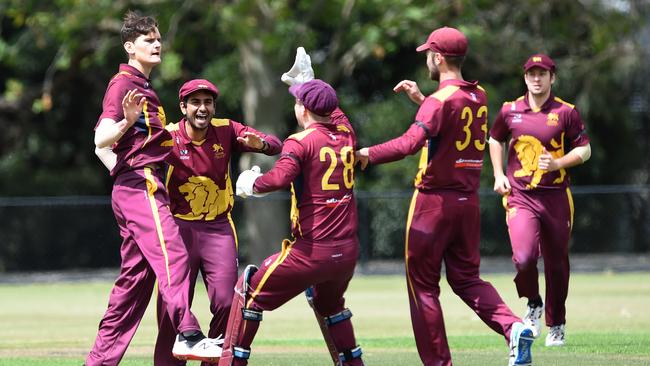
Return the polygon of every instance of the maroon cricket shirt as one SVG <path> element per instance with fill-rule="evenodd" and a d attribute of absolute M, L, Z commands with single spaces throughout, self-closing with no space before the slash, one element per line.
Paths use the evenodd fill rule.
<path fill-rule="evenodd" d="M 415 121 L 402 136 L 369 148 L 369 159 L 372 164 L 379 164 L 399 160 L 422 149 L 418 172 L 415 181 L 415 187 L 421 191 L 445 189 L 471 193 L 477 191 L 479 185 L 487 132 L 487 105 L 485 91 L 475 82 L 451 79 L 441 82 L 437 91 L 425 99 L 416 114 Z"/>
<path fill-rule="evenodd" d="M 244 137 L 246 132 L 255 133 L 267 141 L 269 147 L 263 153 L 270 155 L 278 154 L 281 150 L 282 144 L 277 137 L 264 134 L 252 128 L 232 120 L 213 118 L 210 125 L 205 139 L 199 142 L 193 142 L 186 132 L 186 118 L 166 128 L 171 132 L 174 141 L 172 152 L 167 158 L 168 168 L 166 185 L 169 191 L 171 210 L 175 217 L 190 221 L 202 220 L 210 221 L 229 213 L 233 207 L 234 199 L 230 171 L 230 159 L 233 151 L 261 151 L 246 147 L 243 143 L 237 142 L 237 137 Z"/>
<path fill-rule="evenodd" d="M 356 141 L 353 129 L 346 117 L 340 109 L 336 109 L 331 116 L 332 124 L 315 123 L 305 130 L 290 136 L 285 140 L 281 156 L 272 169 L 256 180 L 254 188 L 257 193 L 266 193 L 291 186 L 292 198 L 291 219 L 292 233 L 295 238 L 311 241 L 335 241 L 355 238 L 357 230 L 357 211 L 353 193 L 354 177 L 354 152 Z"/>
<path fill-rule="evenodd" d="M 556 159 L 563 156 L 574 147 L 586 145 L 590 142 L 585 130 L 585 126 L 575 106 L 551 95 L 538 112 L 532 110 L 528 102 L 528 93 L 515 101 L 504 103 L 490 131 L 490 136 L 500 142 L 506 142 L 510 136 L 508 152 L 507 175 L 512 187 L 519 190 L 543 189 L 564 189 L 569 186 L 569 178 L 565 169 L 549 172 L 537 168 L 539 157 L 544 148 Z"/>
<path fill-rule="evenodd" d="M 117 162 L 111 173 L 112 177 L 125 170 L 143 167 L 148 164 L 162 162 L 171 150 L 172 143 L 170 133 L 165 130 L 166 120 L 164 111 L 150 81 L 137 69 L 127 64 L 121 64 L 118 72 L 109 82 L 103 101 L 103 111 L 98 120 L 96 127 L 103 118 L 109 118 L 119 122 L 124 118 L 122 103 L 123 98 L 129 90 L 136 89 L 146 98 L 144 103 L 143 110 L 138 119 L 112 147 L 113 151 L 117 156 Z"/>

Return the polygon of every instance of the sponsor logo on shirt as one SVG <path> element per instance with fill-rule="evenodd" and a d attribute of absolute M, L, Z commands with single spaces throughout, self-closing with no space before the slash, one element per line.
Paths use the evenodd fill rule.
<path fill-rule="evenodd" d="M 349 203 L 351 201 L 352 197 L 350 194 L 346 194 L 340 199 L 335 198 L 331 198 L 325 201 L 325 204 L 327 208 L 336 208 L 338 205 L 343 204 Z"/>
<path fill-rule="evenodd" d="M 180 159 L 183 160 L 188 160 L 190 159 L 189 152 L 187 149 L 181 149 L 179 150 L 180 154 Z"/>
<path fill-rule="evenodd" d="M 547 119 L 546 124 L 549 126 L 557 126 L 559 122 L 559 115 L 556 113 L 555 113 L 552 112 L 547 115 Z"/>
<path fill-rule="evenodd" d="M 455 162 L 455 168 L 472 169 L 481 169 L 483 163 L 482 159 L 478 160 L 468 159 L 457 159 Z"/>
<path fill-rule="evenodd" d="M 213 145 L 214 155 L 215 158 L 223 158 L 225 155 L 224 149 L 221 144 L 216 143 L 216 144 Z"/>
<path fill-rule="evenodd" d="M 514 115 L 513 113 L 512 121 L 510 122 L 515 123 L 521 123 L 522 121 L 522 115 L 519 113 L 515 113 Z"/>
<path fill-rule="evenodd" d="M 471 92 L 470 91 L 470 95 L 473 101 L 475 102 L 477 101 L 477 97 L 475 93 Z"/>

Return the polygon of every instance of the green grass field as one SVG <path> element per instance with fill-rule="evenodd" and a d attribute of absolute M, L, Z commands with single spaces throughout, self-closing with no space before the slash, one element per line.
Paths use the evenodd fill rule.
<path fill-rule="evenodd" d="M 543 346 L 543 338 L 533 346 L 534 365 L 650 365 L 650 273 L 617 274 L 600 273 L 596 274 L 576 274 L 572 275 L 568 302 L 567 347 L 550 349 Z M 81 365 L 93 342 L 98 323 L 104 311 L 112 283 L 102 282 L 52 284 L 0 285 L 0 365 Z M 365 364 L 382 366 L 421 364 L 414 345 L 403 276 L 358 276 L 352 281 L 346 297 L 348 305 L 354 313 L 353 320 L 358 340 L 363 348 Z M 332 365 L 312 314 L 303 297 L 298 297 L 274 312 L 267 312 L 253 347 L 250 365 Z M 455 365 L 507 365 L 507 347 L 504 340 L 484 325 L 452 292 L 445 282 L 443 286 L 441 300 L 445 314 L 445 321 Z M 152 365 L 152 352 L 156 329 L 154 317 L 155 306 L 150 307 L 121 365 Z M 492 282 L 515 312 L 522 314 L 526 303 L 517 298 L 510 275 L 486 275 L 485 279 Z M 200 286 L 194 308 L 203 326 L 207 326 L 209 319 L 204 289 Z"/>

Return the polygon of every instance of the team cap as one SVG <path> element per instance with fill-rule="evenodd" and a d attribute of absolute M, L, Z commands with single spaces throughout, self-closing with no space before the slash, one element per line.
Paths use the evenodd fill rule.
<path fill-rule="evenodd" d="M 523 67 L 525 73 L 529 70 L 534 67 L 539 67 L 549 71 L 554 72 L 556 67 L 554 62 L 549 56 L 539 53 L 541 54 L 535 54 L 529 57 Z"/>
<path fill-rule="evenodd" d="M 417 52 L 422 52 L 428 50 L 442 54 L 444 56 L 463 56 L 467 53 L 468 45 L 468 41 L 464 34 L 457 29 L 449 27 L 443 27 L 435 30 L 429 35 L 425 43 L 416 48 Z"/>
<path fill-rule="evenodd" d="M 293 85 L 289 88 L 289 92 L 296 98 L 302 102 L 306 109 L 320 116 L 329 116 L 338 106 L 338 99 L 335 90 L 327 83 L 319 79 L 314 79 L 305 83 Z"/>
<path fill-rule="evenodd" d="M 213 94 L 216 101 L 219 94 L 219 91 L 217 87 L 209 81 L 204 79 L 194 79 L 188 81 L 183 84 L 179 91 L 179 100 L 183 101 L 191 94 L 197 91 L 201 90 L 205 90 Z"/>

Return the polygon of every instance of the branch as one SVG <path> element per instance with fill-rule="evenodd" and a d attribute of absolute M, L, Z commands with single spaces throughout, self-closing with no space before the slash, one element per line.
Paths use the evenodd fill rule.
<path fill-rule="evenodd" d="M 329 53 L 325 67 L 324 78 L 325 79 L 332 83 L 337 79 L 341 73 L 341 71 L 337 63 L 339 50 L 341 46 L 343 34 L 348 31 L 348 24 L 355 4 L 355 0 L 346 0 L 341 10 L 341 19 L 329 45 Z M 351 68 L 353 69 L 356 62 L 352 63 Z M 346 55 L 350 53 L 347 51 Z"/>
<path fill-rule="evenodd" d="M 61 58 L 67 49 L 67 45 L 62 44 L 58 49 L 52 61 L 48 67 L 44 76 L 41 99 L 43 104 L 43 111 L 47 112 L 51 110 L 52 106 L 52 95 L 53 81 L 56 71 L 56 66 L 58 62 Z"/>
<path fill-rule="evenodd" d="M 194 0 L 186 0 L 178 11 L 174 12 L 174 16 L 170 19 L 170 23 L 165 38 L 167 44 L 172 45 L 177 32 L 178 26 L 182 18 L 187 12 L 188 10 L 192 8 L 194 4 Z"/>

